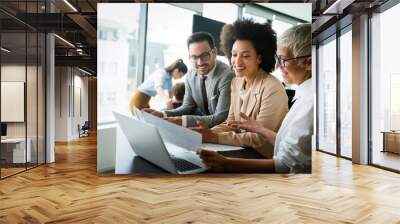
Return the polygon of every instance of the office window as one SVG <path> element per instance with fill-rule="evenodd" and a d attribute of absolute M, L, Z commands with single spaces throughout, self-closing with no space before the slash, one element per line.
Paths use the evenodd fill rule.
<path fill-rule="evenodd" d="M 0 42 L 2 48 L 0 61 L 1 73 L 1 106 L 2 142 L 0 146 L 0 178 L 4 178 L 8 176 L 34 167 L 45 162 L 45 67 L 44 69 L 46 54 L 45 49 L 46 39 L 44 34 L 24 26 L 14 26 L 12 30 L 7 30 L 9 26 L 5 26 L 0 32 L 1 39 Z M 18 5 L 21 12 L 35 13 L 44 11 L 37 5 L 43 5 L 44 1 L 36 1 L 34 2 L 20 2 Z M 4 20 L 14 21 L 7 15 L 0 12 L 0 16 Z"/>
<path fill-rule="evenodd" d="M 107 31 L 105 30 L 100 30 L 99 33 L 99 39 L 102 40 L 107 40 Z"/>
<path fill-rule="evenodd" d="M 261 23 L 266 23 L 267 21 L 267 19 L 266 18 L 255 15 L 250 14 L 246 13 L 243 13 L 243 18 L 251 19 L 256 22 Z"/>
<path fill-rule="evenodd" d="M 117 41 L 119 37 L 118 36 L 118 31 L 117 30 L 113 30 L 112 33 L 112 39 L 113 41 Z"/>
<path fill-rule="evenodd" d="M 215 20 L 225 23 L 227 23 L 231 24 L 238 19 L 238 6 L 234 4 L 230 3 L 203 3 L 203 12 L 202 16 Z M 228 59 L 224 56 L 219 56 L 218 54 L 217 59 L 229 65 L 230 64 L 229 59 Z"/>
<path fill-rule="evenodd" d="M 32 161 L 30 151 L 26 156 L 27 150 L 26 146 L 27 144 L 27 125 L 25 117 L 26 108 L 25 99 L 26 83 L 27 71 L 29 68 L 27 64 L 27 48 L 26 41 L 27 35 L 24 31 L 19 33 L 1 33 L 1 43 L 2 47 L 8 49 L 9 51 L 1 50 L 1 99 L 1 103 L 0 108 L 2 116 L 1 117 L 1 123 L 6 125 L 6 132 L 4 135 L 8 139 L 12 140 L 12 144 L 3 143 L 3 139 L 0 147 L 1 153 L 0 164 L 1 174 L 1 178 L 26 170 L 26 157 L 28 157 L 28 162 Z M 13 97 L 13 101 L 5 100 L 10 97 Z M 32 144 L 30 137 L 28 142 Z M 30 87 L 28 91 L 32 91 Z M 31 86 L 31 81 L 28 85 Z M 9 109 L 14 107 L 14 110 Z"/>
<path fill-rule="evenodd" d="M 252 12 L 251 8 L 250 8 L 247 6 L 246 6 L 243 11 L 242 17 L 251 19 L 256 22 L 261 23 L 266 23 L 268 21 L 267 16 L 269 16 L 269 17 L 273 15 L 269 15 L 261 16 L 260 13 L 256 13 Z"/>
<path fill-rule="evenodd" d="M 335 35 L 324 43 L 320 44 L 318 50 L 318 106 L 318 149 L 332 153 L 336 153 L 336 42 Z"/>
<path fill-rule="evenodd" d="M 145 79 L 158 69 L 162 69 L 167 65 L 179 58 L 183 59 L 184 63 L 189 67 L 191 66 L 188 57 L 188 52 L 186 43 L 188 38 L 192 33 L 193 16 L 195 12 L 190 10 L 185 9 L 167 4 L 149 4 L 148 15 L 148 22 L 147 37 L 146 52 Z M 150 106 L 159 109 L 165 109 L 166 106 L 163 98 L 156 97 L 151 99 Z"/>
<path fill-rule="evenodd" d="M 272 22 L 272 28 L 274 29 L 276 33 L 278 38 L 279 38 L 282 33 L 286 30 L 293 26 L 294 25 L 283 21 L 282 21 L 275 19 Z"/>
<path fill-rule="evenodd" d="M 393 27 L 398 27 L 398 21 L 400 21 L 400 6 L 399 4 L 380 14 L 376 14 L 372 17 L 371 22 L 372 35 L 371 39 L 372 43 L 371 54 L 372 69 L 371 76 L 371 110 L 372 157 L 372 163 L 394 169 L 400 170 L 400 155 L 395 153 L 400 153 L 400 105 L 399 101 L 400 91 L 400 68 L 398 65 L 398 55 L 400 51 L 400 45 L 397 43 L 400 38 L 400 33 Z"/>
<path fill-rule="evenodd" d="M 340 36 L 340 42 L 340 122 L 340 131 L 341 155 L 350 158 L 352 157 L 352 34 L 351 29 L 349 31 Z"/>
<path fill-rule="evenodd" d="M 129 58 L 138 58 L 138 31 L 140 11 L 140 4 L 99 4 L 98 7 L 98 61 L 99 68 L 98 75 L 98 123 L 114 121 L 112 110 L 120 110 L 127 111 L 130 98 L 136 88 L 137 69 L 134 62 L 129 63 Z M 122 88 L 124 86 L 127 88 Z"/>
<path fill-rule="evenodd" d="M 203 16 L 212 19 L 222 22 L 227 23 L 233 23 L 238 18 L 237 11 L 238 13 L 238 8 L 235 4 L 227 3 L 204 3 L 203 6 Z"/>

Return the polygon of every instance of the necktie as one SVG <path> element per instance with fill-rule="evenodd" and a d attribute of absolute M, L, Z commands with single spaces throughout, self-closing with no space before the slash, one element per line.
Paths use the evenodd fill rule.
<path fill-rule="evenodd" d="M 206 115 L 209 115 L 210 113 L 208 107 L 208 101 L 206 89 L 205 82 L 207 78 L 207 76 L 202 76 L 201 81 L 202 79 L 202 83 L 201 87 L 202 93 L 203 103 Z"/>

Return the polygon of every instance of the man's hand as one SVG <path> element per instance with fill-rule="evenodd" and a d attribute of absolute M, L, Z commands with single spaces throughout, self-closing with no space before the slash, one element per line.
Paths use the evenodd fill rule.
<path fill-rule="evenodd" d="M 178 116 L 174 117 L 168 117 L 167 120 L 172 123 L 176 124 L 180 126 L 182 125 L 182 117 Z"/>
<path fill-rule="evenodd" d="M 163 117 L 163 113 L 159 111 L 157 111 L 153 109 L 149 108 L 145 108 L 141 110 L 148 113 L 149 113 L 153 115 L 161 118 Z"/>
<path fill-rule="evenodd" d="M 197 125 L 199 126 L 195 127 L 191 128 L 191 129 L 200 133 L 201 135 L 202 133 L 202 141 L 205 143 L 218 143 L 218 136 L 213 132 L 211 130 L 204 122 L 198 121 L 197 120 Z"/>

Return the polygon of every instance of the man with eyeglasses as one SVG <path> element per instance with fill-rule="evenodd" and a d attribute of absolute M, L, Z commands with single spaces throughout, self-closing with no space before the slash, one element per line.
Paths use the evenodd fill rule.
<path fill-rule="evenodd" d="M 198 32 L 192 34 L 188 39 L 187 43 L 189 54 L 189 58 L 192 64 L 192 68 L 187 72 L 185 87 L 185 93 L 182 106 L 175 109 L 162 112 L 147 108 L 143 110 L 159 117 L 162 117 L 173 123 L 187 127 L 192 127 L 197 126 L 197 121 L 200 121 L 208 125 L 210 128 L 225 121 L 228 115 L 230 104 L 231 81 L 234 76 L 233 72 L 228 65 L 216 59 L 217 55 L 217 48 L 215 47 L 214 40 L 211 34 L 206 32 Z"/>

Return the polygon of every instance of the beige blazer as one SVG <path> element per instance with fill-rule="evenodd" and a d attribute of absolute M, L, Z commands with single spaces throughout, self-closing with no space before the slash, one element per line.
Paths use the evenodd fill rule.
<path fill-rule="evenodd" d="M 281 82 L 275 77 L 261 69 L 259 71 L 254 81 L 253 86 L 250 90 L 247 106 L 244 110 L 246 115 L 255 120 L 267 128 L 277 132 L 288 110 L 288 97 Z M 232 81 L 231 86 L 231 103 L 227 120 L 219 125 L 216 126 L 211 130 L 218 135 L 218 144 L 236 145 L 246 147 L 251 147 L 256 150 L 261 154 L 268 158 L 272 158 L 273 152 L 273 144 L 269 144 L 262 136 L 256 133 L 248 132 L 236 132 L 227 126 L 227 121 L 234 120 L 241 120 L 240 115 L 240 111 L 242 103 L 239 94 L 239 90 L 243 89 L 245 82 L 244 78 L 235 77 Z"/>

